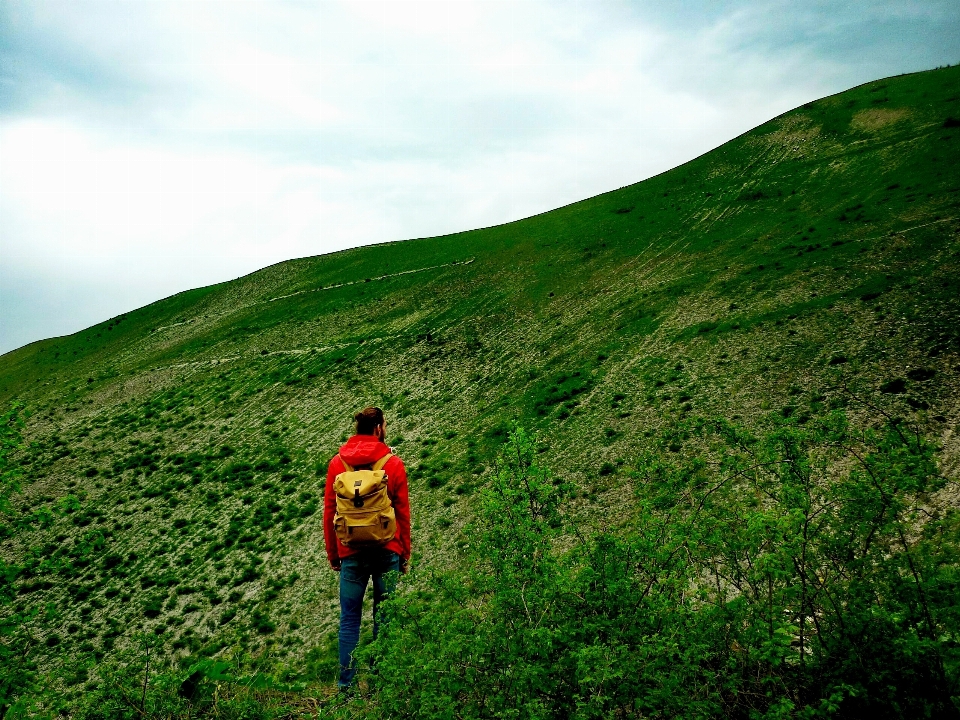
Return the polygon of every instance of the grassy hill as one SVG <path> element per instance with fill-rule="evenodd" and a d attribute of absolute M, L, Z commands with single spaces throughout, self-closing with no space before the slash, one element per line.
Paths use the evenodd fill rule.
<path fill-rule="evenodd" d="M 281 263 L 231 282 L 184 292 L 68 336 L 37 342 L 0 357 L 0 402 L 22 401 L 29 412 L 22 492 L 12 498 L 17 512 L 2 528 L 0 557 L 22 568 L 9 612 L 47 608 L 29 623 L 31 655 L 65 704 L 93 680 L 91 665 L 137 645 L 141 632 L 162 639 L 165 651 L 179 657 L 241 649 L 308 666 L 328 681 L 337 612 L 336 576 L 325 568 L 320 509 L 326 462 L 349 433 L 351 413 L 372 403 L 387 410 L 389 441 L 409 465 L 414 516 L 414 562 L 422 568 L 457 562 L 462 550 L 458 529 L 472 516 L 475 493 L 490 477 L 490 464 L 515 419 L 536 433 L 539 460 L 578 489 L 569 511 L 586 522 L 624 479 L 649 436 L 689 416 L 721 416 L 749 425 L 774 412 L 804 424 L 838 406 L 867 423 L 869 403 L 911 420 L 940 445 L 942 472 L 957 477 L 960 382 L 960 67 L 876 81 L 795 109 L 680 167 L 648 180 L 515 223 L 441 237 L 402 241 Z"/>

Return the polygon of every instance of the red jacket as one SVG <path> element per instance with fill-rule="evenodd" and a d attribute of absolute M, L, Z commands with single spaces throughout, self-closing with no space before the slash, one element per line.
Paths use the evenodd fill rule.
<path fill-rule="evenodd" d="M 335 477 L 346 470 L 340 456 L 354 468 L 374 463 L 391 450 L 373 435 L 354 435 L 340 448 L 339 453 L 330 460 L 328 467 L 324 503 L 324 536 L 327 555 L 331 566 L 339 568 L 340 560 L 359 551 L 344 546 L 336 535 L 334 528 L 334 516 L 336 509 L 336 495 L 334 491 Z M 409 560 L 411 548 L 410 531 L 410 512 L 408 494 L 408 486 L 405 467 L 401 459 L 394 454 L 383 467 L 388 477 L 387 491 L 395 511 L 397 526 L 395 537 L 382 547 L 396 552 L 404 563 Z"/>

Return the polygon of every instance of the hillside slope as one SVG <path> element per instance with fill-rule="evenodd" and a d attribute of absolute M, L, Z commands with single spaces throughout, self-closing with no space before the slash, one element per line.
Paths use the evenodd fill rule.
<path fill-rule="evenodd" d="M 326 462 L 347 433 L 353 411 L 371 403 L 387 409 L 391 442 L 410 467 L 416 563 L 440 563 L 458 554 L 456 529 L 470 516 L 470 499 L 513 419 L 539 432 L 543 462 L 581 489 L 575 509 L 584 512 L 620 482 L 646 433 L 692 413 L 751 421 L 771 411 L 804 420 L 861 396 L 916 421 L 943 445 L 942 466 L 956 475 L 960 343 L 960 67 L 877 81 L 798 108 L 668 173 L 554 211 L 502 226 L 442 237 L 404 241 L 282 263 L 233 281 L 176 295 L 72 335 L 38 342 L 0 357 L 0 401 L 22 400 L 30 412 L 23 492 L 15 504 L 33 519 L 3 530 L 2 557 L 25 566 L 14 608 L 55 607 L 34 626 L 37 659 L 69 694 L 86 681 L 82 658 L 108 656 L 145 631 L 164 637 L 171 653 L 212 652 L 231 645 L 320 658 L 336 621 L 336 576 L 326 570 L 319 506 Z"/>

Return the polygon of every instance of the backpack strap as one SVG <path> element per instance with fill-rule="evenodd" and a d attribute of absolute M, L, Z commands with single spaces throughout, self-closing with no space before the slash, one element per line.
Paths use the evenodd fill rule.
<path fill-rule="evenodd" d="M 389 452 L 372 465 L 371 469 L 375 471 L 382 470 L 385 465 L 393 455 Z M 355 469 L 350 465 L 338 454 L 346 472 L 353 472 Z"/>

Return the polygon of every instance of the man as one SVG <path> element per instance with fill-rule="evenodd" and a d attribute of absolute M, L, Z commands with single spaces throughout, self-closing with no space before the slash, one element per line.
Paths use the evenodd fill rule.
<path fill-rule="evenodd" d="M 394 537 L 382 545 L 360 548 L 346 547 L 337 536 L 333 525 L 336 508 L 335 478 L 348 469 L 344 463 L 354 470 L 370 468 L 392 450 L 384 443 L 386 422 L 382 409 L 369 406 L 354 416 L 356 433 L 341 448 L 328 464 L 324 509 L 324 532 L 326 551 L 332 569 L 340 573 L 340 595 L 339 657 L 340 671 L 338 686 L 341 691 L 347 691 L 352 685 L 356 671 L 352 656 L 359 640 L 362 605 L 367 585 L 372 576 L 374 595 L 374 619 L 373 638 L 378 634 L 378 605 L 393 590 L 388 572 L 406 573 L 410 554 L 410 514 L 405 466 L 400 458 L 394 455 L 387 460 L 383 468 L 387 476 L 387 492 L 395 512 L 396 530 Z"/>

